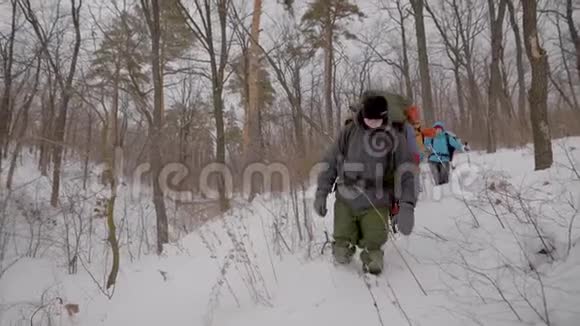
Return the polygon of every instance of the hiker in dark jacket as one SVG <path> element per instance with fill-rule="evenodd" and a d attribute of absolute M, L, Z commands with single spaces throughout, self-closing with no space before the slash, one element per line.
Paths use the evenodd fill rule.
<path fill-rule="evenodd" d="M 454 152 L 458 150 L 460 151 L 464 151 L 463 145 L 461 143 L 454 134 L 446 130 L 442 122 L 437 122 L 432 126 L 436 131 L 436 135 L 432 138 L 425 138 L 425 146 L 430 153 L 428 160 L 436 185 L 441 185 L 449 182 L 450 167 L 450 162 L 452 161 Z"/>
<path fill-rule="evenodd" d="M 383 268 L 383 256 L 382 245 L 387 241 L 388 233 L 387 219 L 393 196 L 399 201 L 400 208 L 397 216 L 399 231 L 406 235 L 410 234 L 414 225 L 414 208 L 416 200 L 414 182 L 416 167 L 406 141 L 405 130 L 391 127 L 388 120 L 388 104 L 384 96 L 363 94 L 363 105 L 352 123 L 346 124 L 340 133 L 336 142 L 325 155 L 324 161 L 329 167 L 319 174 L 314 208 L 321 217 L 327 214 L 326 201 L 336 181 L 336 200 L 334 206 L 334 233 L 333 254 L 336 262 L 342 264 L 349 263 L 358 246 L 362 249 L 361 256 L 364 270 L 374 274 L 380 274 Z"/>

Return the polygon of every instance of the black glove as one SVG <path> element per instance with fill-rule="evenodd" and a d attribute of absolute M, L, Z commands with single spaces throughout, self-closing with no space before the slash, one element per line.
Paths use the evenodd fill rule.
<path fill-rule="evenodd" d="M 469 148 L 468 142 L 466 142 L 463 144 L 463 148 L 464 152 L 469 152 L 470 150 L 470 146 Z"/>
<path fill-rule="evenodd" d="M 326 202 L 327 196 L 323 195 L 317 195 L 314 202 L 314 209 L 317 214 L 322 217 L 324 217 L 327 213 L 327 209 Z"/>
<path fill-rule="evenodd" d="M 404 235 L 410 235 L 413 229 L 414 225 L 415 216 L 414 215 L 414 207 L 411 203 L 405 202 L 401 202 L 398 214 L 396 216 L 396 224 L 399 231 Z"/>

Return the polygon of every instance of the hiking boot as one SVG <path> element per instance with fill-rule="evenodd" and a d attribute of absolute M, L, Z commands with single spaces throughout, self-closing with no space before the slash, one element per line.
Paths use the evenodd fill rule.
<path fill-rule="evenodd" d="M 382 250 L 370 250 L 372 251 L 363 250 L 361 253 L 361 260 L 363 263 L 363 271 L 376 275 L 380 274 L 383 269 L 383 254 Z"/>
<path fill-rule="evenodd" d="M 356 248 L 355 247 L 350 245 L 351 244 L 341 245 L 343 244 L 337 245 L 336 242 L 333 246 L 333 254 L 335 262 L 339 264 L 349 264 L 356 250 Z"/>

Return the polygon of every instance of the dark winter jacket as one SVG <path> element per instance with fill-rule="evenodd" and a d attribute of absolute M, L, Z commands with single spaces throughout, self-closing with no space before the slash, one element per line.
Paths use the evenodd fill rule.
<path fill-rule="evenodd" d="M 415 195 L 414 179 L 417 168 L 407 144 L 406 133 L 404 129 L 398 130 L 388 125 L 375 129 L 370 129 L 365 125 L 361 114 L 359 113 L 352 123 L 345 125 L 338 136 L 337 140 L 326 154 L 323 161 L 328 166 L 318 176 L 317 196 L 327 196 L 332 190 L 336 181 L 337 198 L 344 201 L 354 210 L 362 210 L 372 208 L 390 207 L 393 195 L 402 202 L 407 202 L 414 205 L 416 200 Z"/>

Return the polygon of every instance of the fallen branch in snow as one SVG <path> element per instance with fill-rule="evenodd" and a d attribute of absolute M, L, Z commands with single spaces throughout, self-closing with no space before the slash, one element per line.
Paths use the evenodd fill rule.
<path fill-rule="evenodd" d="M 514 307 L 505 295 L 503 289 L 490 277 L 486 274 L 473 268 L 469 266 L 462 254 L 463 261 L 464 259 L 464 264 L 463 268 L 487 280 L 497 291 L 503 302 L 507 303 L 506 304 L 517 318 L 519 322 L 523 321 L 521 317 L 517 312 Z"/>
<path fill-rule="evenodd" d="M 494 215 L 503 229 L 505 229 L 505 227 L 503 223 L 495 206 L 496 206 L 496 203 L 492 201 L 492 200 L 489 194 L 489 187 L 490 189 L 493 185 L 495 190 L 495 187 L 493 181 L 492 183 L 488 188 L 487 183 L 487 182 L 486 180 L 485 194 L 489 203 L 492 208 L 494 212 Z"/>
<path fill-rule="evenodd" d="M 241 229 L 245 232 L 241 236 L 237 236 L 235 229 L 224 219 L 222 222 L 225 231 L 232 243 L 234 251 L 237 255 L 235 262 L 243 263 L 246 279 L 243 274 L 239 274 L 245 281 L 249 291 L 255 301 L 260 302 L 266 305 L 270 305 L 271 296 L 266 282 L 260 268 L 251 258 L 258 256 L 256 254 L 251 255 L 243 239 L 248 239 L 250 242 L 248 235 L 249 233 L 244 223 L 240 222 Z M 240 219 L 236 219 L 236 221 L 242 221 L 241 217 Z M 238 264 L 236 264 L 236 268 L 238 268 Z M 262 288 L 263 292 L 258 288 Z"/>
<path fill-rule="evenodd" d="M 424 227 L 424 229 L 428 231 L 428 232 L 432 234 L 437 238 L 445 242 L 446 242 L 449 240 L 447 239 L 441 235 L 431 230 L 427 227 Z"/>
<path fill-rule="evenodd" d="M 21 256 L 19 257 L 18 257 L 11 262 L 5 265 L 3 265 L 3 259 L 0 259 L 0 280 L 6 272 L 13 266 L 17 264 L 22 258 L 24 258 L 25 257 Z"/>
<path fill-rule="evenodd" d="M 546 253 L 550 258 L 553 262 L 554 258 L 554 257 L 552 253 L 553 249 L 553 247 L 549 246 L 548 245 L 540 229 L 536 219 L 532 216 L 530 208 L 525 204 L 521 197 L 519 193 L 518 194 L 518 199 L 522 209 L 529 223 L 533 225 L 534 229 L 540 240 L 543 246 Z"/>
<path fill-rule="evenodd" d="M 465 196 L 462 197 L 463 203 L 464 203 L 466 207 L 469 211 L 471 215 L 474 220 L 475 224 L 475 227 L 480 227 L 480 223 L 475 214 L 471 208 L 465 197 Z"/>
<path fill-rule="evenodd" d="M 229 291 L 232 296 L 238 307 L 241 307 L 240 302 L 238 298 L 230 284 L 226 274 L 227 268 L 226 263 L 229 264 L 227 259 L 224 263 L 224 266 L 220 266 L 215 258 L 216 264 L 220 270 L 221 275 L 223 275 L 223 279 L 228 288 Z M 217 257 L 214 246 L 211 245 L 205 236 L 203 232 L 202 233 L 200 229 L 199 235 L 202 242 L 208 250 L 210 252 L 210 256 L 213 258 Z M 226 255 L 226 259 L 230 257 L 232 255 Z"/>
<path fill-rule="evenodd" d="M 282 241 L 282 242 L 290 253 L 294 253 L 293 252 L 283 236 L 280 230 L 279 229 L 278 225 L 275 221 L 273 224 L 275 231 Z"/>
<path fill-rule="evenodd" d="M 564 166 L 573 172 L 576 176 L 579 181 L 580 179 L 580 173 L 578 169 L 576 167 L 576 163 L 572 156 L 571 157 L 570 151 L 566 146 L 565 144 L 560 144 L 561 148 L 563 149 L 569 164 L 571 165 L 569 166 Z M 571 148 L 574 149 L 575 151 L 575 148 Z"/>
<path fill-rule="evenodd" d="M 573 201 L 573 198 L 569 198 L 568 201 L 568 205 L 572 208 L 574 213 L 573 214 L 570 220 L 568 230 L 568 241 L 567 252 L 567 256 L 569 256 L 572 248 L 573 246 L 572 242 L 573 236 L 573 228 L 575 220 L 578 215 L 579 210 L 575 205 Z"/>
<path fill-rule="evenodd" d="M 268 257 L 271 267 L 274 278 L 276 282 L 277 283 L 278 283 L 278 279 L 277 274 L 272 257 L 271 250 L 266 232 L 264 225 L 264 222 L 262 217 L 259 213 L 258 215 L 260 219 L 260 220 L 262 232 L 264 239 L 265 244 Z"/>
<path fill-rule="evenodd" d="M 545 292 L 545 288 L 539 272 L 535 268 L 531 270 L 533 270 L 536 275 L 538 282 L 540 286 L 542 297 L 542 304 L 544 311 L 543 315 L 532 303 L 529 299 L 526 294 L 522 293 L 516 286 L 517 291 L 523 299 L 530 308 L 547 326 L 550 326 L 551 324 L 549 316 L 547 300 Z"/>
<path fill-rule="evenodd" d="M 207 310 L 204 319 L 205 325 L 211 325 L 213 321 L 214 311 L 219 302 L 219 298 L 221 290 L 223 284 L 228 284 L 226 276 L 230 266 L 231 266 L 234 259 L 234 255 L 235 249 L 231 249 L 225 257 L 224 263 L 220 269 L 220 273 L 216 282 L 212 287 L 209 298 L 208 303 Z M 239 302 L 236 296 L 232 294 L 239 307 Z"/>
<path fill-rule="evenodd" d="M 42 293 L 41 298 L 41 302 L 37 309 L 33 312 L 30 318 L 30 326 L 34 326 L 34 319 L 38 312 L 47 308 L 54 304 L 63 305 L 64 303 L 63 299 L 59 297 L 58 296 L 54 298 L 49 302 L 45 304 L 43 304 L 44 300 L 44 298 L 48 290 L 48 289 Z M 48 324 L 51 325 L 50 314 L 49 315 L 49 320 Z"/>
<path fill-rule="evenodd" d="M 81 256 L 79 254 L 78 259 L 81 263 L 81 265 L 86 272 L 103 295 L 109 299 L 109 300 L 113 297 L 115 290 L 116 286 L 114 285 L 112 286 L 112 290 L 110 291 L 100 283 L 86 265 L 84 261 Z"/>

